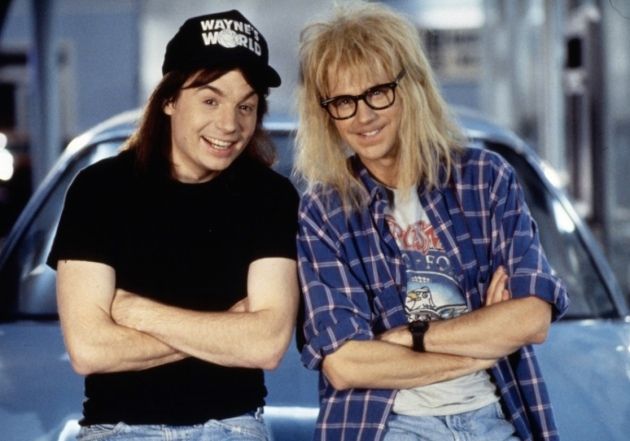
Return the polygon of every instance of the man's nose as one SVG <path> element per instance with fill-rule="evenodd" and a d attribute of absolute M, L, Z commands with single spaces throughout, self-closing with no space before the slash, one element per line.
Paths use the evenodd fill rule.
<path fill-rule="evenodd" d="M 217 127 L 225 132 L 231 132 L 235 131 L 238 125 L 236 110 L 228 108 L 223 108 L 219 110 L 217 117 Z"/>
<path fill-rule="evenodd" d="M 376 111 L 369 106 L 364 100 L 357 100 L 357 107 L 356 116 L 360 122 L 368 122 L 372 120 L 376 117 Z"/>

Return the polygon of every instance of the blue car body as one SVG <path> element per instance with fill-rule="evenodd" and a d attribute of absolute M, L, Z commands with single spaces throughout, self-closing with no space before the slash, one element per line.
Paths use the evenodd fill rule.
<path fill-rule="evenodd" d="M 553 183 L 553 177 L 533 151 L 515 135 L 462 110 L 458 115 L 473 145 L 498 151 L 513 164 L 524 187 L 529 206 L 539 226 L 542 241 L 552 264 L 568 284 L 573 303 L 566 317 L 552 326 L 547 342 L 536 349 L 550 392 L 562 439 L 574 441 L 600 440 L 626 441 L 630 433 L 630 323 L 627 303 L 604 256 L 586 225 L 582 222 L 566 197 Z M 12 441 L 63 441 L 73 439 L 78 430 L 83 394 L 83 379 L 72 371 L 59 327 L 54 293 L 55 273 L 44 264 L 60 213 L 65 190 L 79 169 L 99 159 L 113 154 L 132 132 L 139 114 L 133 111 L 111 119 L 73 140 L 48 176 L 35 193 L 0 250 L 0 438 Z M 265 418 L 276 441 L 310 440 L 318 410 L 318 376 L 301 365 L 296 345 L 292 343 L 279 368 L 266 374 L 268 394 Z M 279 147 L 280 159 L 276 169 L 285 174 L 290 172 L 293 123 L 272 122 L 267 125 Z"/>

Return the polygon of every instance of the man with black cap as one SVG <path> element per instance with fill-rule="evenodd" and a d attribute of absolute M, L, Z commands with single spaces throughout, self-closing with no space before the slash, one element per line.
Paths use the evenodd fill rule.
<path fill-rule="evenodd" d="M 144 439 L 159 440 L 198 439 L 263 440 L 268 438 L 261 415 L 266 393 L 262 370 L 276 367 L 290 342 L 298 301 L 295 254 L 297 194 L 289 181 L 268 168 L 274 159 L 274 150 L 262 127 L 268 88 L 280 86 L 280 77 L 268 63 L 268 47 L 262 34 L 236 10 L 188 19 L 168 44 L 163 65 L 163 77 L 150 98 L 138 128 L 121 153 L 82 170 L 69 189 L 58 230 L 48 263 L 57 269 L 59 313 L 68 352 L 75 371 L 86 376 L 84 410 L 79 439 L 120 440 Z"/>

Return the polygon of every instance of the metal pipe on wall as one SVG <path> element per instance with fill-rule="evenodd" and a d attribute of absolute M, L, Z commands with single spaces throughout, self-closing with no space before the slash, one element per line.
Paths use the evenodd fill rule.
<path fill-rule="evenodd" d="M 61 148 L 60 123 L 60 112 L 58 86 L 58 58 L 55 27 L 57 18 L 55 11 L 56 0 L 31 0 L 31 7 L 33 22 L 33 44 L 29 57 L 29 68 L 33 86 L 29 90 L 29 104 L 31 119 L 30 153 L 32 164 L 32 180 L 34 189 L 42 181 L 54 163 Z"/>
<path fill-rule="evenodd" d="M 567 116 L 566 123 L 568 162 L 571 170 L 570 192 L 575 199 L 585 205 L 586 209 L 583 214 L 607 251 L 609 247 L 607 221 L 610 209 L 606 196 L 608 188 L 606 165 L 609 152 L 604 131 L 604 125 L 606 108 L 604 88 L 605 74 L 605 57 L 602 38 L 601 4 L 586 2 L 578 4 L 572 4 L 568 11 L 566 31 L 566 56 L 564 91 L 566 99 Z"/>

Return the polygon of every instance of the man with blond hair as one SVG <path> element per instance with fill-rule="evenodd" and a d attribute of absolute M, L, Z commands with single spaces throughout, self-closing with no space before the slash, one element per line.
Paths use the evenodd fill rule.
<path fill-rule="evenodd" d="M 308 368 L 320 370 L 321 406 L 315 437 L 324 440 L 443 440 L 458 439 L 492 441 L 558 439 L 547 392 L 531 345 L 544 342 L 550 323 L 564 313 L 569 302 L 563 283 L 553 275 L 513 170 L 499 155 L 466 144 L 439 94 L 415 29 L 406 19 L 382 5 L 361 3 L 339 8 L 331 19 L 310 24 L 302 33 L 300 51 L 300 117 L 296 171 L 309 185 L 300 205 L 298 239 L 298 264 L 305 304 L 303 361 Z"/>

